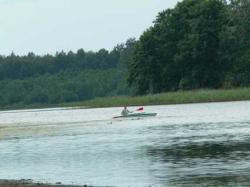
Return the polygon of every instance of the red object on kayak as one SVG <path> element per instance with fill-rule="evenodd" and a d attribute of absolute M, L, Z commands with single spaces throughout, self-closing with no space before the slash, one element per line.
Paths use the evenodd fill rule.
<path fill-rule="evenodd" d="M 137 111 L 141 111 L 145 109 L 142 107 L 141 107 L 137 109 Z"/>

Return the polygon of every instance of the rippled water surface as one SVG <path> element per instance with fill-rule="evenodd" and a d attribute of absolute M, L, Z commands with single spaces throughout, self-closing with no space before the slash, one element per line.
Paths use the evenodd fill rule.
<path fill-rule="evenodd" d="M 196 184 L 201 184 L 233 186 L 244 186 L 250 184 L 250 102 L 230 102 L 226 103 L 195 104 L 145 107 L 146 112 L 157 112 L 159 116 L 140 119 L 133 119 L 113 120 L 112 116 L 119 115 L 121 108 L 90 109 L 67 109 L 29 110 L 0 112 L 0 179 L 31 179 L 44 182 L 61 182 L 67 184 L 86 184 L 100 186 L 106 185 L 115 186 L 178 186 Z M 132 110 L 137 108 L 129 108 Z"/>

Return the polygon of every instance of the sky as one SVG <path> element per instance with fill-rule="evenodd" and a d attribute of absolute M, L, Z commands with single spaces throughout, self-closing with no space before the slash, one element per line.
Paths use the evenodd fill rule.
<path fill-rule="evenodd" d="M 0 55 L 8 55 L 12 52 L 19 55 L 24 55 L 29 52 L 33 52 L 40 55 L 48 54 L 53 54 L 57 51 L 71 51 L 75 52 L 81 48 L 87 51 L 91 50 L 96 51 L 103 48 L 110 50 L 118 44 L 123 43 L 130 38 L 138 38 L 148 28 L 152 25 L 154 20 L 159 12 L 168 8 L 172 8 L 177 4 L 178 0 L 0 0 Z"/>

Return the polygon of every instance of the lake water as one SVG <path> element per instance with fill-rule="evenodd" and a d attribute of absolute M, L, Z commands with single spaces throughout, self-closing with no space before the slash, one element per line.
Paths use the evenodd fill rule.
<path fill-rule="evenodd" d="M 59 109 L 10 111 L 0 112 L 0 179 L 32 179 L 36 181 L 55 183 L 59 181 L 65 184 L 85 184 L 99 186 L 107 185 L 112 186 L 164 186 L 203 185 L 245 186 L 250 184 L 250 102 L 237 102 L 157 106 L 144 107 L 146 112 L 157 112 L 159 116 L 140 119 L 113 120 L 112 117 L 120 114 L 121 108 L 89 109 Z M 129 109 L 134 111 L 137 107 Z"/>

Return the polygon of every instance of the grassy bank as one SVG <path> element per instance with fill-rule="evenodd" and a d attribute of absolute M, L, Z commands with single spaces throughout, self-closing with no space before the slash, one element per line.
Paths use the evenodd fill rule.
<path fill-rule="evenodd" d="M 150 95 L 134 97 L 123 96 L 115 97 L 101 98 L 97 98 L 92 100 L 81 102 L 65 104 L 62 106 L 70 107 L 74 106 L 95 107 L 112 107 L 128 105 L 128 106 L 153 105 L 181 104 L 190 103 L 216 102 L 235 101 L 250 100 L 250 88 L 240 88 L 238 89 L 216 90 L 201 90 L 185 91 L 171 92 L 159 94 Z"/>
<path fill-rule="evenodd" d="M 209 90 L 201 90 L 183 91 L 171 92 L 159 94 L 150 95 L 133 97 L 127 96 L 120 96 L 112 97 L 98 98 L 86 101 L 79 102 L 56 104 L 58 105 L 43 104 L 25 105 L 21 104 L 9 106 L 2 107 L 0 110 L 26 109 L 54 108 L 55 107 L 79 107 L 84 108 L 107 107 L 118 107 L 126 105 L 129 106 L 134 106 L 161 105 L 176 104 L 197 103 L 214 102 L 237 101 L 250 100 L 250 88 L 240 88 L 236 89 L 231 89 Z"/>

